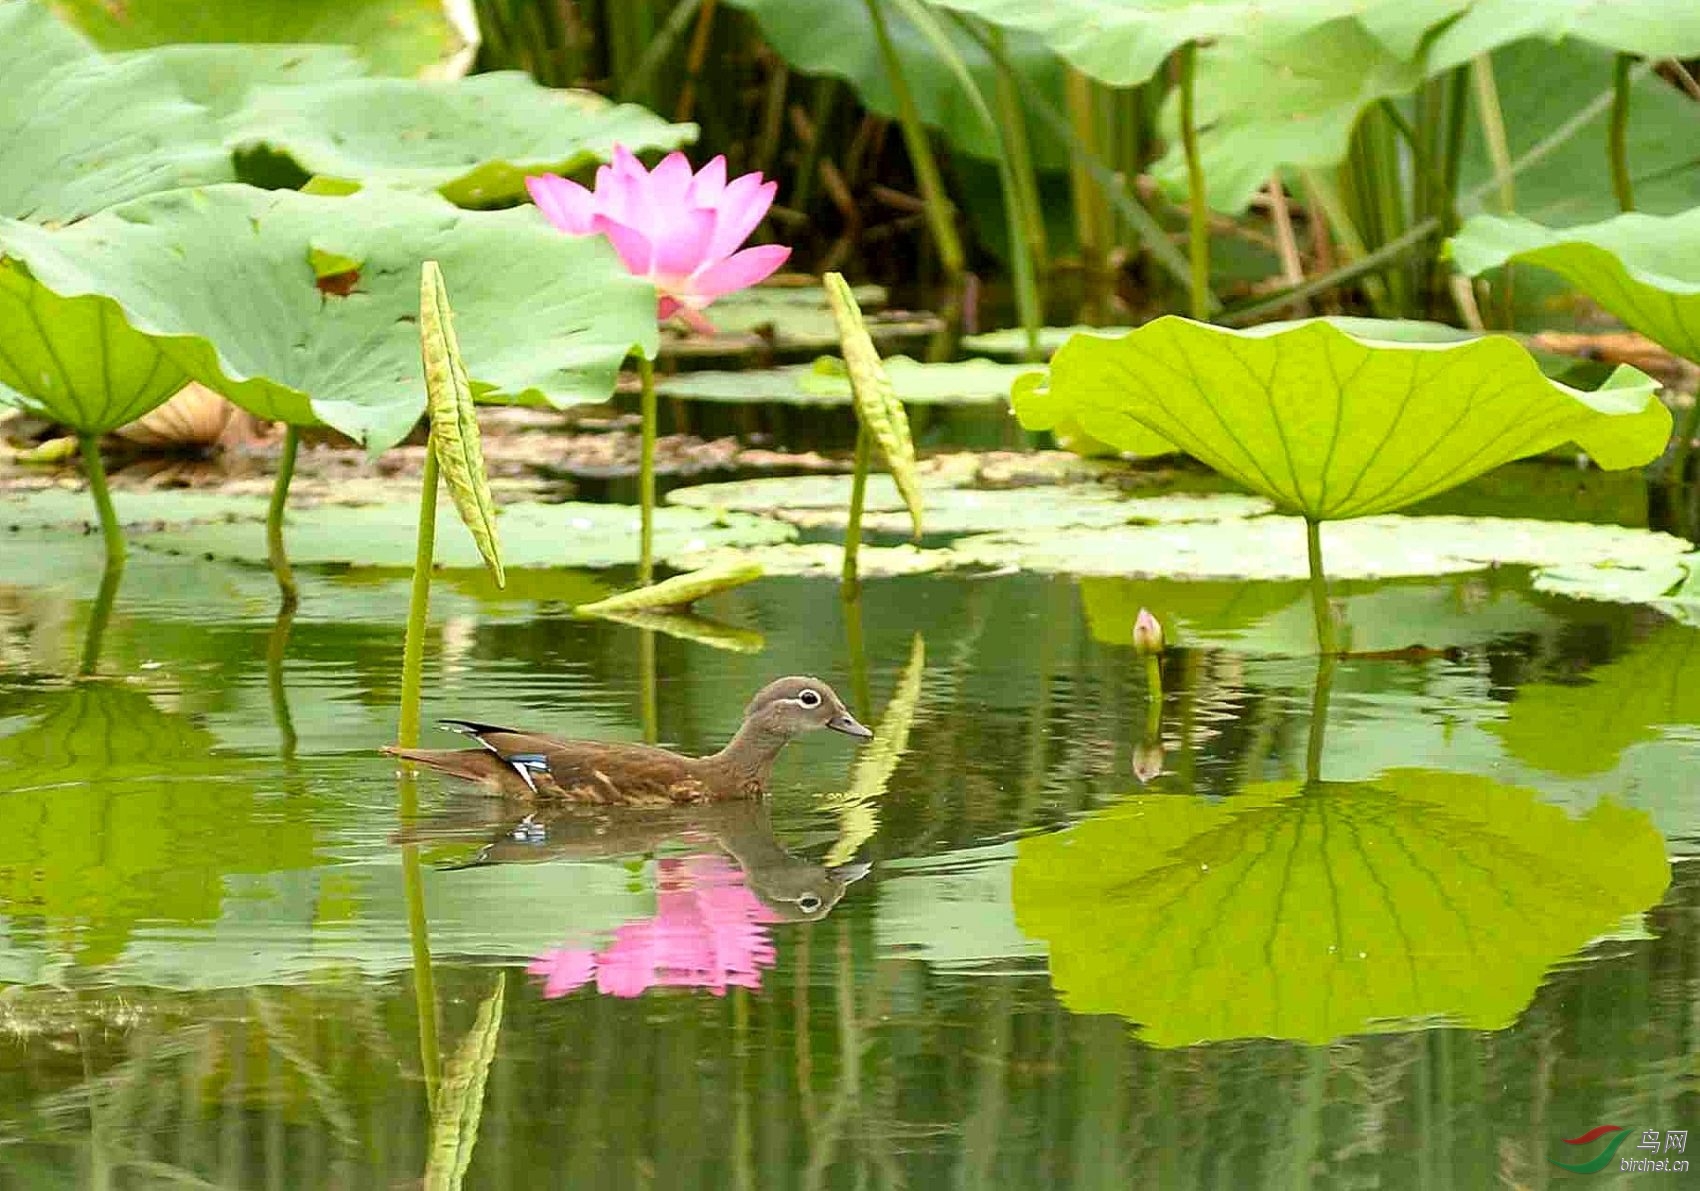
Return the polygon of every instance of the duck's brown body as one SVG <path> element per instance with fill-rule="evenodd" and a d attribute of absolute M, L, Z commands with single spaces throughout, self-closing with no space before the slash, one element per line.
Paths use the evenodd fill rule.
<path fill-rule="evenodd" d="M 487 787 L 504 794 L 525 795 L 597 805 L 654 806 L 706 803 L 760 797 L 765 791 L 775 758 L 798 733 L 828 727 L 864 739 L 872 734 L 852 717 L 829 686 L 813 678 L 795 677 L 772 682 L 750 702 L 741 729 L 725 749 L 704 758 L 690 758 L 652 745 L 576 741 L 469 721 L 445 721 L 443 725 L 477 739 L 481 748 L 460 750 L 384 749 L 387 753 Z"/>

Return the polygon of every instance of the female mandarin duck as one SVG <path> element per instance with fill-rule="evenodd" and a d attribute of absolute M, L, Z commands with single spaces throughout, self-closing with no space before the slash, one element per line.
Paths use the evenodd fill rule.
<path fill-rule="evenodd" d="M 777 754 L 796 736 L 825 727 L 859 739 L 872 738 L 872 732 L 855 719 L 829 685 L 813 677 L 795 676 L 778 679 L 761 689 L 746 707 L 741 727 L 727 747 L 707 757 L 689 758 L 652 745 L 576 741 L 461 720 L 443 720 L 441 726 L 473 737 L 481 748 L 461 750 L 383 749 L 387 753 L 508 794 L 528 794 L 583 803 L 638 806 L 702 803 L 762 797 Z"/>

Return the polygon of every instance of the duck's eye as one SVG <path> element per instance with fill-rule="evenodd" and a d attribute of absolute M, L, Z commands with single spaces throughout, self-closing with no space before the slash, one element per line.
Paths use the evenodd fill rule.
<path fill-rule="evenodd" d="M 822 701 L 820 694 L 812 689 L 803 689 L 797 697 L 798 702 L 805 708 L 814 708 L 819 706 Z"/>
<path fill-rule="evenodd" d="M 820 898 L 811 894 L 804 894 L 798 901 L 799 908 L 806 913 L 813 913 L 821 907 L 822 903 Z"/>

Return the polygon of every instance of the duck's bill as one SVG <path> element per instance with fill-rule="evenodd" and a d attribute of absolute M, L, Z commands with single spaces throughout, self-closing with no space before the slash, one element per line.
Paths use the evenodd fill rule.
<path fill-rule="evenodd" d="M 869 874 L 873 866 L 870 862 L 854 862 L 828 867 L 826 871 L 833 878 L 847 885 L 856 882 Z"/>
<path fill-rule="evenodd" d="M 867 740 L 873 737 L 874 733 L 846 711 L 828 721 L 826 727 L 857 739 Z"/>

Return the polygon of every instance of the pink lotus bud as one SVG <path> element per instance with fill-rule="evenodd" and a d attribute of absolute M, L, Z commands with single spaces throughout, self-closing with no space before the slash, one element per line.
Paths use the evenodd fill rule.
<path fill-rule="evenodd" d="M 1147 608 L 1141 608 L 1137 616 L 1133 630 L 1133 642 L 1136 652 L 1142 656 L 1160 653 L 1165 649 L 1165 643 L 1163 629 L 1157 618 Z"/>
<path fill-rule="evenodd" d="M 659 296 L 658 316 L 664 320 L 677 313 L 697 331 L 713 331 L 701 311 L 719 297 L 757 283 L 775 272 L 791 255 L 789 246 L 763 245 L 737 250 L 767 214 L 778 187 L 755 172 L 727 181 L 725 158 L 719 155 L 693 175 L 688 159 L 680 152 L 671 153 L 650 172 L 624 146 L 615 146 L 611 163 L 598 168 L 594 191 L 553 174 L 528 176 L 527 187 L 540 212 L 556 227 L 569 235 L 605 235 L 631 272 L 653 281 Z"/>

